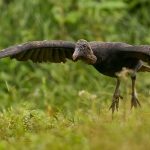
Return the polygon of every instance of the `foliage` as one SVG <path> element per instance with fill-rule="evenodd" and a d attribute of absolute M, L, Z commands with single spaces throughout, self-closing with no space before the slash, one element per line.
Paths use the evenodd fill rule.
<path fill-rule="evenodd" d="M 1 11 L 0 20 L 2 21 L 1 25 L 0 34 L 0 43 L 1 47 L 20 42 L 25 41 L 31 40 L 52 39 L 57 39 L 76 40 L 80 38 L 84 38 L 88 40 L 115 41 L 122 41 L 139 44 L 140 43 L 150 43 L 149 35 L 150 31 L 149 27 L 150 23 L 149 16 L 149 10 L 150 4 L 149 0 L 131 0 L 133 1 L 125 0 L 93 0 L 69 0 L 71 1 L 66 0 L 62 1 L 48 0 L 44 2 L 40 0 L 35 0 L 31 1 L 21 0 L 19 2 L 16 0 L 9 1 L 1 0 L 0 7 Z"/>
<path fill-rule="evenodd" d="M 30 62 L 25 63 L 7 59 L 2 59 L 0 65 L 1 70 L 0 77 L 0 149 L 26 149 L 28 145 L 28 149 L 80 149 L 81 147 L 86 150 L 91 149 L 141 149 L 150 148 L 149 141 L 150 136 L 149 131 L 150 122 L 149 117 L 149 110 L 150 104 L 148 100 L 150 93 L 150 80 L 147 73 L 140 73 L 138 76 L 137 88 L 139 93 L 139 98 L 143 104 L 142 109 L 131 113 L 129 110 L 130 106 L 129 102 L 130 98 L 130 81 L 125 78 L 123 80 L 121 89 L 124 99 L 121 103 L 120 111 L 114 117 L 113 121 L 111 117 L 111 112 L 107 110 L 111 102 L 111 98 L 115 83 L 114 79 L 102 76 L 93 68 L 81 62 L 75 64 L 69 61 L 65 64 L 34 64 Z M 0 19 L 1 23 L 0 32 L 0 49 L 19 43 L 35 40 L 53 39 L 76 40 L 83 38 L 88 40 L 111 41 L 121 41 L 133 44 L 150 44 L 150 22 L 149 15 L 150 1 L 148 0 L 94 0 L 49 0 L 45 1 L 39 0 L 34 0 L 30 1 L 24 0 L 0 0 Z"/>

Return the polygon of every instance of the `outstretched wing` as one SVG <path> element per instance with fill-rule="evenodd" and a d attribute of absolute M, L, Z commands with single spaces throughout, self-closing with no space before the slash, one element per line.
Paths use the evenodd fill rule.
<path fill-rule="evenodd" d="M 117 52 L 120 54 L 122 55 L 120 56 L 127 57 L 136 58 L 142 60 L 146 62 L 150 65 L 150 46 L 148 45 L 141 45 L 139 46 L 126 46 L 119 49 L 121 50 Z"/>
<path fill-rule="evenodd" d="M 9 47 L 0 51 L 0 58 L 9 57 L 13 59 L 14 58 L 20 61 L 24 61 L 31 60 L 34 62 L 54 62 L 56 63 L 65 62 L 67 58 L 72 60 L 72 55 L 74 51 L 75 45 L 75 43 L 74 42 L 62 41 L 31 41 L 33 42 L 29 42 L 22 44 L 18 45 Z"/>

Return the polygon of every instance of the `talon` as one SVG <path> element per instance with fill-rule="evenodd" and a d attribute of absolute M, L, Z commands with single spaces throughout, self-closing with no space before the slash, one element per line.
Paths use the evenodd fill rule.
<path fill-rule="evenodd" d="M 139 107 L 137 106 L 141 107 L 141 105 L 139 101 L 136 96 L 132 96 L 131 103 L 131 109 L 134 107 L 135 108 Z"/>
<path fill-rule="evenodd" d="M 109 110 L 112 109 L 112 115 L 116 109 L 117 112 L 119 108 L 119 104 L 120 96 L 119 95 L 115 95 L 114 97 L 113 95 L 113 98 L 111 106 L 110 105 Z"/>

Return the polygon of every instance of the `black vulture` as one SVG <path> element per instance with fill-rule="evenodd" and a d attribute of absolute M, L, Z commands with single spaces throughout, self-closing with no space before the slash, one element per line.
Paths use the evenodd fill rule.
<path fill-rule="evenodd" d="M 125 43 L 119 42 L 99 42 L 95 41 L 89 42 L 83 39 L 81 39 L 76 42 L 64 41 L 57 40 L 53 41 L 33 41 L 18 45 L 9 47 L 0 51 L 0 58 L 8 57 L 17 59 L 19 61 L 25 61 L 30 60 L 34 62 L 40 62 L 38 63 L 47 62 L 52 62 L 57 63 L 66 62 L 67 58 L 74 61 L 81 60 L 90 65 L 94 67 L 101 73 L 108 76 L 116 78 L 117 82 L 114 94 L 113 93 L 112 103 L 109 109 L 112 109 L 112 114 L 116 110 L 118 110 L 119 101 L 122 97 L 119 90 L 120 82 L 120 77 L 117 75 L 125 68 L 131 70 L 132 89 L 131 108 L 134 107 L 141 106 L 136 95 L 135 87 L 136 75 L 137 72 L 143 72 L 145 71 L 150 72 L 150 45 L 130 45 Z M 146 66 L 143 62 L 147 62 Z"/>

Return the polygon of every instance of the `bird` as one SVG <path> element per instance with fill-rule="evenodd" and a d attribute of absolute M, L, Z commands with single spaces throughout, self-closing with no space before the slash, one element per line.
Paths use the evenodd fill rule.
<path fill-rule="evenodd" d="M 150 72 L 150 45 L 131 45 L 126 43 L 120 42 L 110 42 L 92 41 L 88 41 L 84 39 L 80 39 L 75 42 L 71 41 L 57 40 L 32 41 L 30 41 L 22 44 L 11 46 L 0 51 L 0 59 L 3 58 L 8 57 L 12 59 L 15 59 L 19 61 L 26 61 L 30 60 L 35 63 L 51 62 L 54 63 L 65 63 L 68 59 L 74 61 L 72 62 L 77 62 L 79 59 L 87 64 L 93 66 L 96 70 L 102 74 L 116 79 L 116 85 L 115 90 L 112 97 L 112 102 L 109 109 L 111 109 L 113 113 L 119 109 L 119 101 L 123 98 L 120 93 L 120 87 L 121 79 L 119 75 L 123 70 L 125 68 L 130 71 L 130 74 L 132 83 L 131 106 L 136 108 L 141 105 L 138 99 L 135 88 L 136 76 L 138 72 Z"/>

